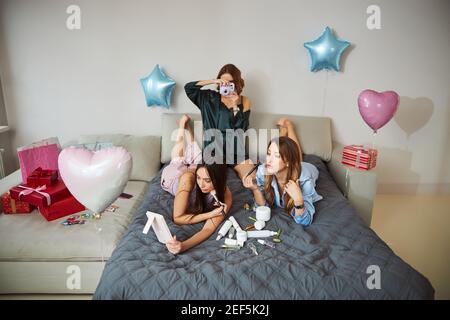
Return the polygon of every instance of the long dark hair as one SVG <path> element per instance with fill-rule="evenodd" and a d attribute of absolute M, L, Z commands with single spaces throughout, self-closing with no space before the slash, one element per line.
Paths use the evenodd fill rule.
<path fill-rule="evenodd" d="M 273 139 L 269 143 L 267 150 L 269 150 L 271 144 L 276 143 L 279 149 L 279 153 L 282 159 L 285 163 L 289 165 L 287 173 L 287 180 L 292 180 L 297 181 L 301 174 L 301 167 L 300 154 L 299 149 L 295 141 L 288 137 L 285 136 Z M 266 175 L 264 181 L 264 190 L 268 204 L 273 207 L 275 197 L 273 188 L 272 187 L 272 182 L 274 175 Z M 292 198 L 286 193 L 285 210 L 289 214 L 292 210 L 294 206 L 294 202 Z"/>
<path fill-rule="evenodd" d="M 195 173 L 195 186 L 193 191 L 195 192 L 195 196 L 193 205 L 193 209 L 195 213 L 201 213 L 204 211 L 206 202 L 206 194 L 203 193 L 198 185 L 197 180 L 197 172 L 201 167 L 206 169 L 214 187 L 217 197 L 219 201 L 224 203 L 225 199 L 225 195 L 227 175 L 227 166 L 224 164 L 220 164 L 214 163 L 210 164 L 202 163 L 197 166 Z"/>
<path fill-rule="evenodd" d="M 233 82 L 235 86 L 235 89 L 238 95 L 240 95 L 243 89 L 245 84 L 244 81 L 241 76 L 241 71 L 233 64 L 225 64 L 220 70 L 217 76 L 218 80 L 222 75 L 226 73 L 230 74 L 233 78 Z"/>

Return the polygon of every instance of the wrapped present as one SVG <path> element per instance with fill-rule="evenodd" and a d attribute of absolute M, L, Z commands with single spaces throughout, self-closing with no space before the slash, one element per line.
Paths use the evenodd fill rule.
<path fill-rule="evenodd" d="M 58 172 L 57 170 L 53 170 L 43 169 L 39 167 L 33 171 L 27 178 L 27 185 L 31 187 L 37 187 L 42 185 L 46 185 L 47 186 L 52 184 L 56 182 L 58 178 Z"/>
<path fill-rule="evenodd" d="M 80 203 L 71 195 L 61 200 L 53 203 L 49 207 L 38 206 L 39 211 L 46 219 L 46 220 L 50 221 L 85 210 L 86 208 Z"/>
<path fill-rule="evenodd" d="M 14 187 L 10 190 L 11 198 L 18 200 L 27 202 L 35 206 L 47 207 L 56 202 L 62 200 L 71 195 L 69 191 L 62 180 L 57 180 L 54 184 L 47 186 L 33 187 L 26 185 L 19 185 Z"/>
<path fill-rule="evenodd" d="M 1 201 L 3 209 L 4 214 L 26 213 L 30 213 L 36 208 L 27 202 L 19 201 L 12 199 L 10 193 L 8 192 L 1 196 Z"/>
<path fill-rule="evenodd" d="M 376 166 L 377 153 L 378 154 L 377 150 L 365 147 L 361 145 L 350 145 L 344 147 L 342 157 L 342 164 L 365 170 L 370 170 Z"/>
<path fill-rule="evenodd" d="M 21 172 L 22 178 L 22 182 L 25 183 L 27 179 L 36 168 L 41 167 L 47 169 L 54 170 L 58 170 L 58 156 L 60 151 L 60 147 L 59 142 L 57 138 L 49 138 L 17 149 L 17 151 Z"/>

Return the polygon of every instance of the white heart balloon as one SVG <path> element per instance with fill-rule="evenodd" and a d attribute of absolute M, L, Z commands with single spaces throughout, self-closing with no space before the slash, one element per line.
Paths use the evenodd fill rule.
<path fill-rule="evenodd" d="M 109 205 L 113 203 L 122 192 L 129 178 L 132 166 L 132 158 L 129 152 L 122 147 L 113 147 L 104 149 L 97 151 L 91 151 L 87 149 L 75 147 L 70 147 L 61 151 L 58 160 L 58 164 L 61 177 L 69 190 L 75 198 L 87 208 L 96 213 L 102 213 Z"/>

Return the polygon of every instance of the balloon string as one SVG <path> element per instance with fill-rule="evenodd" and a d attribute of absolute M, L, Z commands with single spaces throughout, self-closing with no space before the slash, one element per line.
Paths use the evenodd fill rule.
<path fill-rule="evenodd" d="M 375 133 L 374 131 L 372 138 L 372 149 L 375 149 L 375 139 L 377 135 L 376 131 Z"/>
<path fill-rule="evenodd" d="M 102 228 L 100 227 L 98 227 L 98 223 L 96 222 L 99 220 L 96 220 L 95 223 L 95 227 L 99 235 L 100 241 L 100 252 L 102 264 L 102 267 L 104 264 L 104 258 L 103 245 Z M 96 219 L 98 218 L 94 218 Z M 94 214 L 95 216 L 95 213 Z"/>
<path fill-rule="evenodd" d="M 322 112 L 322 116 L 326 115 L 325 114 L 326 101 L 326 97 L 328 82 L 328 72 L 330 71 L 326 70 L 325 80 L 325 84 L 323 92 L 323 101 Z"/>

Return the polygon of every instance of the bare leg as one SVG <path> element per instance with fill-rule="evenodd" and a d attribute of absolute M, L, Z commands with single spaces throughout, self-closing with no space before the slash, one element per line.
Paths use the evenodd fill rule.
<path fill-rule="evenodd" d="M 295 128 L 293 124 L 289 119 L 285 118 L 281 118 L 277 123 L 280 129 L 280 136 L 286 136 L 293 140 L 297 145 L 299 149 L 300 155 L 300 161 L 303 161 L 302 150 L 301 145 L 298 139 L 298 137 L 296 133 Z"/>
<path fill-rule="evenodd" d="M 185 135 L 186 133 L 186 138 L 188 142 L 192 142 L 193 140 L 193 133 L 192 129 L 189 124 L 190 118 L 189 116 L 185 115 L 184 115 L 177 121 L 179 127 L 175 144 L 171 152 L 171 159 L 179 158 L 180 157 L 182 158 L 184 154 L 184 149 Z"/>
<path fill-rule="evenodd" d="M 254 165 L 252 161 L 249 159 L 248 159 L 243 162 L 235 166 L 234 169 L 238 174 L 241 180 L 242 182 L 242 180 L 247 174 L 249 172 L 253 169 Z M 252 175 L 256 175 L 256 171 L 254 171 Z"/>

